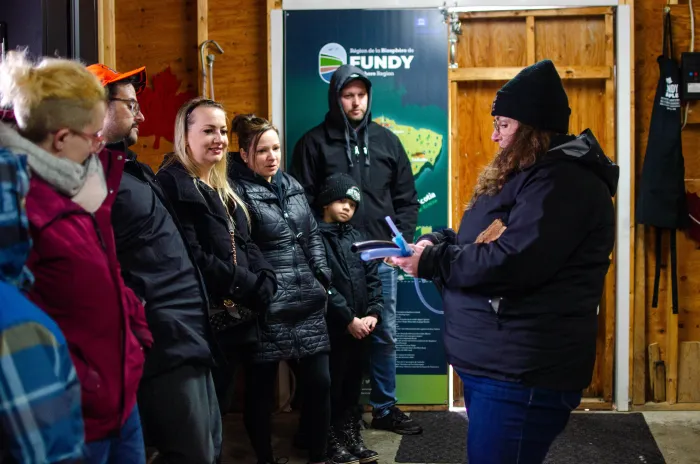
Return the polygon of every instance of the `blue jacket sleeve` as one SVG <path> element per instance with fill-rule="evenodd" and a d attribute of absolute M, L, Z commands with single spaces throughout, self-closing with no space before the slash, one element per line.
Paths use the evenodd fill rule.
<path fill-rule="evenodd" d="M 525 183 L 517 195 L 506 225 L 506 229 L 498 239 L 490 243 L 452 244 L 448 242 L 426 247 L 419 262 L 418 276 L 428 279 L 439 278 L 447 288 L 467 288 L 478 287 L 480 291 L 497 292 L 517 291 L 534 287 L 550 279 L 579 245 L 590 230 L 591 205 L 585 195 L 581 195 L 581 184 L 569 175 L 558 175 L 558 167 L 537 169 Z"/>
<path fill-rule="evenodd" d="M 0 375 L 4 380 L 0 384 L 0 440 L 5 443 L 10 456 L 17 462 L 67 463 L 82 460 L 84 449 L 84 429 L 80 398 L 80 385 L 65 342 L 61 340 L 40 322 L 29 321 L 5 328 L 0 335 L 6 350 L 0 359 Z"/>

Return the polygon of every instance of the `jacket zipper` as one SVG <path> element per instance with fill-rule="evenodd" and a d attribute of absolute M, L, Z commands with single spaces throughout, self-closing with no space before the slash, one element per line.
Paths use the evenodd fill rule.
<path fill-rule="evenodd" d="M 299 240 L 301 236 L 301 231 L 295 236 L 293 236 L 292 249 L 293 265 L 295 277 L 299 291 L 298 298 L 299 305 L 301 308 L 303 302 L 301 292 L 301 277 L 298 268 L 297 257 L 296 252 L 299 245 Z M 293 220 L 289 216 L 286 208 L 287 198 L 280 198 L 280 204 L 285 221 L 285 222 Z M 296 327 L 292 327 L 292 331 L 294 339 L 294 349 L 300 356 L 300 345 Z M 293 234 L 292 228 L 288 226 L 288 227 Z"/>
<path fill-rule="evenodd" d="M 113 283 L 115 287 L 116 293 L 119 298 L 119 304 L 121 308 L 120 329 L 120 341 L 121 367 L 120 371 L 121 377 L 120 381 L 122 388 L 120 398 L 116 433 L 119 437 L 121 430 L 121 421 L 124 413 L 126 385 L 125 363 L 126 355 L 125 351 L 126 341 L 126 329 L 124 326 L 124 320 L 126 313 L 123 303 L 121 290 L 118 283 L 118 279 L 114 275 L 107 251 L 107 247 L 102 232 L 96 219 L 94 213 L 88 213 L 94 225 L 98 239 L 107 259 Z"/>
<path fill-rule="evenodd" d="M 489 299 L 489 303 L 496 316 L 497 330 L 501 330 L 502 326 L 500 316 L 501 310 L 501 306 L 504 298 L 498 297 L 494 297 Z"/>

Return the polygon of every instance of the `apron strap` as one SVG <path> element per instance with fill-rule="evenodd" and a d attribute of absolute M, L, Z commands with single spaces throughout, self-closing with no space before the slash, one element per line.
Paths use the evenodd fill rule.
<path fill-rule="evenodd" d="M 671 262 L 672 284 L 672 308 L 673 314 L 678 314 L 678 299 L 677 266 L 677 262 L 676 233 L 676 229 L 672 229 L 670 232 L 670 244 Z"/>
<path fill-rule="evenodd" d="M 652 302 L 652 308 L 656 308 L 658 305 L 658 297 L 660 280 L 661 260 L 661 252 L 662 236 L 663 230 L 660 228 L 654 228 L 655 230 L 656 259 L 655 274 Z"/>
<path fill-rule="evenodd" d="M 673 58 L 672 30 L 671 25 L 671 16 L 670 11 L 665 13 L 664 12 L 663 31 L 663 48 L 662 53 L 665 57 L 668 49 L 668 58 Z"/>

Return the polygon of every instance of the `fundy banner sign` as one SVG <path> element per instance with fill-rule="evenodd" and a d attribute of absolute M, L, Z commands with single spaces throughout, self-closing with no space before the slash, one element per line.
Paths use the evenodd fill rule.
<path fill-rule="evenodd" d="M 399 137 L 410 160 L 420 203 L 417 236 L 446 226 L 448 222 L 448 56 L 447 27 L 439 10 L 329 10 L 319 11 L 297 10 L 285 12 L 285 123 L 287 167 L 297 140 L 307 131 L 322 121 L 328 109 L 328 84 L 333 73 L 342 64 L 351 64 L 360 67 L 366 72 L 373 86 L 371 115 L 374 121 L 385 126 Z M 441 336 L 443 317 L 428 310 L 419 300 L 411 276 L 401 275 L 398 282 L 397 387 L 399 402 L 405 404 L 446 404 L 448 393 L 447 369 Z M 441 309 L 441 302 L 433 283 L 421 282 L 421 290 L 431 306 Z"/>

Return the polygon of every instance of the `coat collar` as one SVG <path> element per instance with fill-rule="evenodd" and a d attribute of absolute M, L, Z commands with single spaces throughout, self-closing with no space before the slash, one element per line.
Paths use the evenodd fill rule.
<path fill-rule="evenodd" d="M 47 181 L 37 176 L 33 176 L 30 181 L 30 189 L 26 201 L 27 216 L 31 224 L 41 230 L 59 217 L 71 214 L 89 214 L 79 205 L 66 196 L 56 191 Z"/>
<path fill-rule="evenodd" d="M 174 178 L 177 189 L 177 195 L 178 201 L 200 206 L 206 208 L 213 215 L 222 221 L 228 226 L 229 220 L 227 212 L 217 193 L 212 189 L 198 179 L 191 176 L 179 161 L 174 159 L 161 169 L 170 175 Z M 206 195 L 211 201 L 207 201 Z"/>

